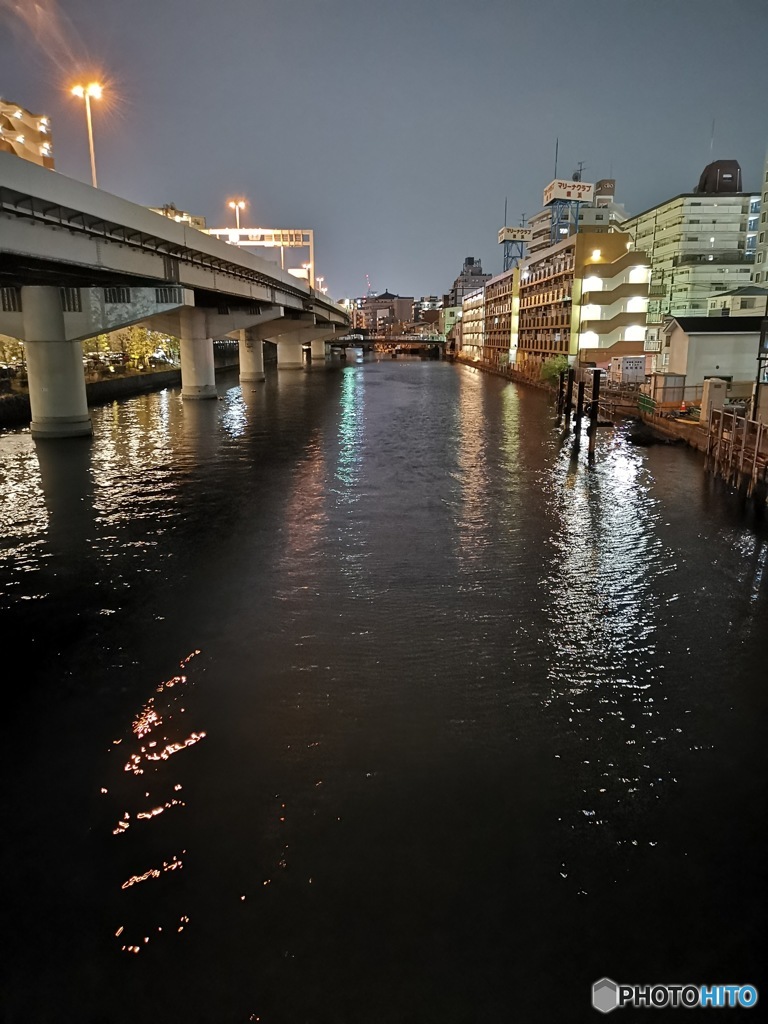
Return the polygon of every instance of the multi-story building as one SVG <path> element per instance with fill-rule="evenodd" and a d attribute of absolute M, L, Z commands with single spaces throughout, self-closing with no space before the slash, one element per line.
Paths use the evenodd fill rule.
<path fill-rule="evenodd" d="M 721 292 L 709 299 L 708 304 L 708 316 L 729 316 L 740 317 L 768 316 L 768 286 L 761 286 L 754 284 L 726 292 Z"/>
<path fill-rule="evenodd" d="M 731 291 L 750 282 L 755 260 L 756 212 L 759 208 L 760 195 L 731 190 L 737 180 L 740 185 L 740 172 L 724 181 L 711 171 L 717 163 L 706 170 L 699 184 L 705 187 L 722 187 L 725 191 L 709 192 L 697 191 L 680 195 L 625 221 L 623 229 L 631 234 L 635 247 L 649 254 L 652 272 L 648 316 L 649 325 L 660 325 L 665 316 L 701 316 L 707 314 L 709 298 L 720 292 Z M 739 166 L 734 162 L 723 160 L 722 164 Z"/>
<path fill-rule="evenodd" d="M 755 244 L 755 260 L 753 272 L 753 281 L 757 284 L 768 282 L 768 156 L 767 154 L 761 182 L 761 201 L 751 213 L 749 221 L 749 227 L 758 232 Z"/>
<path fill-rule="evenodd" d="M 464 296 L 480 288 L 490 279 L 491 275 L 483 273 L 480 260 L 473 257 L 466 257 L 460 274 L 455 280 L 450 292 L 443 297 L 443 307 L 461 307 Z"/>
<path fill-rule="evenodd" d="M 560 354 L 581 365 L 607 365 L 613 356 L 641 354 L 645 351 L 647 306 L 650 269 L 646 255 L 632 247 L 631 237 L 623 232 L 581 230 L 548 248 L 531 254 L 516 267 L 519 281 L 510 305 L 511 333 L 509 343 L 516 365 L 527 368 Z M 490 320 L 486 308 L 486 335 Z"/>
<path fill-rule="evenodd" d="M 401 297 L 386 291 L 377 295 L 369 295 L 354 301 L 356 306 L 353 310 L 353 328 L 366 330 L 372 333 L 379 333 L 399 322 L 411 322 L 414 297 Z"/>
<path fill-rule="evenodd" d="M 578 203 L 578 231 L 587 230 L 591 232 L 602 233 L 622 230 L 622 225 L 627 219 L 628 215 L 623 205 L 615 202 L 615 179 L 602 179 L 595 184 L 594 200 L 590 203 Z M 565 212 L 556 228 L 557 236 L 553 241 L 552 234 L 552 211 L 550 207 L 545 207 L 530 219 L 527 226 L 531 229 L 532 236 L 528 246 L 528 254 L 548 249 L 551 245 L 576 232 L 576 218 L 573 207 Z"/>
<path fill-rule="evenodd" d="M 517 268 L 513 268 L 487 280 L 485 287 L 484 332 L 482 348 L 482 360 L 492 366 L 502 368 L 510 363 L 510 350 L 512 342 L 512 311 Z"/>
<path fill-rule="evenodd" d="M 446 337 L 448 336 L 462 316 L 462 306 L 457 306 L 442 307 L 439 311 L 438 323 L 439 327 L 439 333 Z"/>
<path fill-rule="evenodd" d="M 22 158 L 50 169 L 54 169 L 50 123 L 47 117 L 34 114 L 15 104 L 9 103 L 0 98 L 0 151 L 10 152 Z"/>
<path fill-rule="evenodd" d="M 433 319 L 436 323 L 438 317 L 426 317 L 425 313 L 433 313 L 441 309 L 442 303 L 438 296 L 422 296 L 419 300 L 413 301 L 412 318 L 413 322 L 419 322 L 423 320 Z"/>
<path fill-rule="evenodd" d="M 464 297 L 462 304 L 461 331 L 461 353 L 463 357 L 475 361 L 480 361 L 483 357 L 485 326 L 485 290 L 481 288 Z"/>

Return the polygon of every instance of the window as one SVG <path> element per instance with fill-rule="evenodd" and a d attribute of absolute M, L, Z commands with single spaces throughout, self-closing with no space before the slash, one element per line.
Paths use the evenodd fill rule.
<path fill-rule="evenodd" d="M 80 288 L 72 287 L 62 287 L 58 290 L 60 291 L 61 306 L 63 312 L 81 312 L 82 308 Z"/>
<path fill-rule="evenodd" d="M 21 312 L 22 308 L 21 303 L 21 297 L 20 290 L 14 287 L 2 287 L 0 290 L 0 305 L 3 312 Z"/>
<path fill-rule="evenodd" d="M 126 304 L 131 302 L 131 292 L 130 288 L 124 288 L 118 287 L 116 288 L 106 288 L 104 291 L 105 299 L 105 303 L 110 304 Z"/>

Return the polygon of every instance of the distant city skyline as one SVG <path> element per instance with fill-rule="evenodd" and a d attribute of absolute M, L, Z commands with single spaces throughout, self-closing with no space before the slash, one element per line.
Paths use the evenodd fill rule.
<path fill-rule="evenodd" d="M 101 188 L 147 206 L 177 205 L 216 227 L 234 222 L 229 200 L 244 197 L 243 226 L 313 228 L 318 271 L 333 297 L 364 295 L 368 289 L 418 296 L 447 293 L 466 256 L 476 256 L 491 274 L 501 271 L 502 255 L 497 239 L 506 200 L 510 225 L 539 210 L 543 188 L 554 176 L 557 143 L 559 176 L 568 178 L 582 161 L 584 179 L 617 178 L 616 198 L 633 215 L 694 187 L 709 159 L 738 159 L 745 191 L 758 190 L 768 139 L 761 88 L 744 77 L 746 56 L 757 32 L 764 32 L 764 0 L 735 0 L 725 8 L 711 0 L 620 2 L 585 0 L 577 7 L 549 0 L 532 5 L 514 0 L 479 0 L 471 8 L 454 0 L 391 0 L 386 6 L 349 0 L 226 0 L 214 6 L 195 0 L 105 5 L 92 0 L 46 0 L 20 17 L 12 0 L 0 0 L 0 96 L 51 119 L 57 172 L 90 182 L 89 152 L 82 103 L 70 95 L 71 84 L 86 71 L 105 75 L 104 104 L 94 106 L 94 134 Z"/>

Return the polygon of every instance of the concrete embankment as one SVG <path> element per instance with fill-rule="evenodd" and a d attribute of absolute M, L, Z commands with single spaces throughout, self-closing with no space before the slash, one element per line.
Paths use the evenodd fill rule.
<path fill-rule="evenodd" d="M 621 419 L 628 418 L 639 419 L 645 425 L 651 438 L 655 437 L 658 441 L 681 441 L 698 451 L 705 452 L 707 444 L 707 432 L 698 422 L 667 418 L 636 409 L 617 418 Z M 553 395 L 557 394 L 556 388 L 548 383 L 510 369 L 499 369 L 480 362 L 470 361 L 457 356 L 455 362 L 502 377 L 513 382 L 527 385 L 547 391 Z"/>
<path fill-rule="evenodd" d="M 86 383 L 86 394 L 89 407 L 107 403 L 114 400 L 156 390 L 180 385 L 181 371 L 176 369 L 122 376 Z M 28 425 L 31 419 L 31 410 L 28 392 L 19 392 L 14 394 L 0 396 L 0 427 Z"/>
<path fill-rule="evenodd" d="M 96 381 L 86 382 L 86 394 L 89 407 L 98 405 L 144 393 L 181 385 L 181 370 L 177 368 L 115 376 Z M 6 395 L 0 395 L 0 428 L 28 425 L 31 420 L 31 412 L 29 396 L 25 390 Z M 236 354 L 217 353 L 215 360 L 215 370 L 237 369 L 239 363 Z"/>

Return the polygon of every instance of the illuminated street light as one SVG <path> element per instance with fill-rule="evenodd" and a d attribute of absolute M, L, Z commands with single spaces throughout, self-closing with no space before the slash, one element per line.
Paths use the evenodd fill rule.
<path fill-rule="evenodd" d="M 90 102 L 90 98 L 99 99 L 102 97 L 102 87 L 98 83 L 92 82 L 86 86 L 78 85 L 74 86 L 71 91 L 73 95 L 85 99 L 85 104 L 88 130 L 92 180 L 93 188 L 97 187 L 92 121 Z"/>
<path fill-rule="evenodd" d="M 236 223 L 237 230 L 239 231 L 240 227 L 240 211 L 244 209 L 246 205 L 245 201 L 241 199 L 237 200 L 233 200 L 229 201 L 228 206 L 235 211 Z"/>

